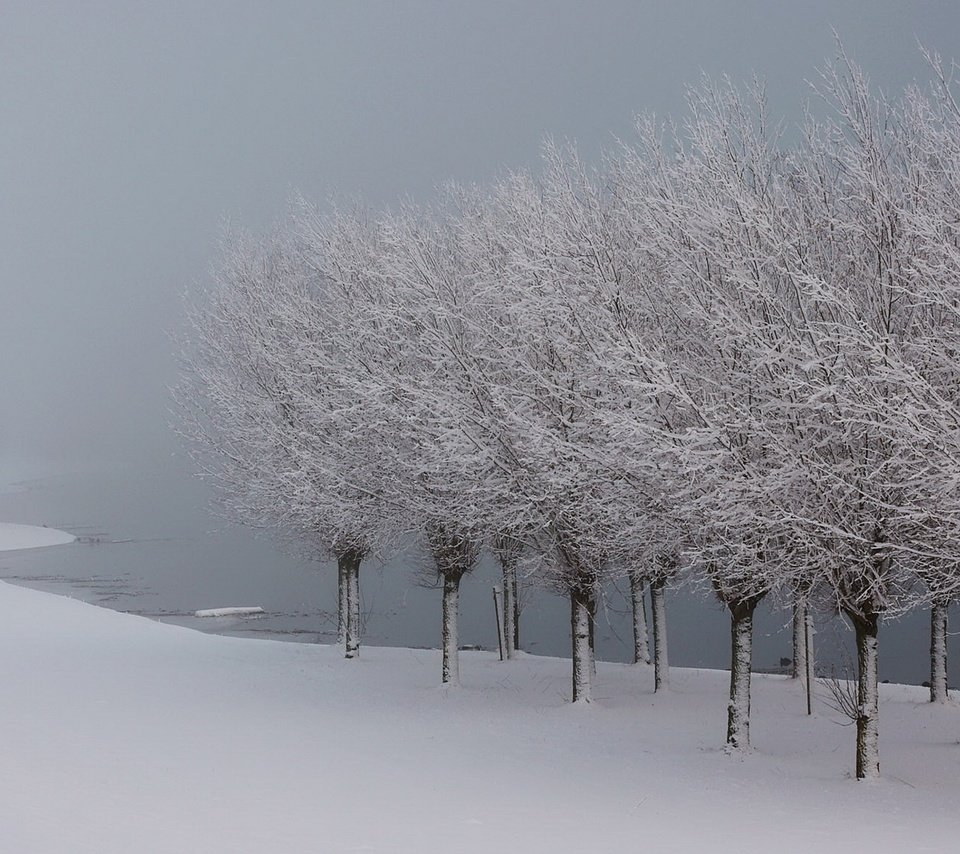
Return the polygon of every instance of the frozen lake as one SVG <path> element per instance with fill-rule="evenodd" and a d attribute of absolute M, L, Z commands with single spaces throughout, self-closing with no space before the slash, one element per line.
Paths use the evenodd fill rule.
<path fill-rule="evenodd" d="M 79 538 L 71 545 L 0 555 L 0 578 L 105 606 L 215 633 L 326 643 L 335 639 L 336 575 L 334 564 L 285 551 L 273 540 L 227 523 L 210 512 L 208 490 L 173 460 L 168 466 L 142 471 L 119 469 L 29 477 L 0 491 L 0 520 L 62 528 Z M 417 573 L 426 567 L 414 548 L 364 565 L 361 576 L 366 643 L 391 646 L 436 647 L 439 641 L 440 591 L 418 584 Z M 729 663 L 727 616 L 714 601 L 683 590 L 669 596 L 669 641 L 672 664 L 723 669 Z M 918 684 L 927 678 L 928 619 L 923 612 L 885 626 L 881 636 L 881 679 Z M 520 642 L 529 652 L 568 656 L 567 602 L 549 591 L 526 590 Z M 462 583 L 462 644 L 497 649 L 491 586 L 497 581 L 496 567 L 488 559 Z M 626 584 L 608 590 L 606 606 L 598 621 L 598 655 L 605 660 L 626 661 L 631 651 Z M 789 615 L 766 606 L 758 615 L 754 668 L 775 669 L 781 657 L 790 656 Z M 822 620 L 817 641 L 821 667 L 828 671 L 831 662 L 844 663 L 837 650 L 849 644 L 850 633 L 842 619 Z M 266 613 L 253 617 L 195 618 L 196 609 L 259 605 Z M 951 685 L 960 684 L 960 668 L 951 662 Z"/>

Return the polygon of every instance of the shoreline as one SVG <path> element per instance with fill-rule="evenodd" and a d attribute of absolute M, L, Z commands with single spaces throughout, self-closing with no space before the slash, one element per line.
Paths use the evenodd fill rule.
<path fill-rule="evenodd" d="M 54 546 L 67 544 L 75 541 L 76 537 L 68 532 L 57 529 L 17 523 L 0 522 L 0 552 L 16 551 Z"/>

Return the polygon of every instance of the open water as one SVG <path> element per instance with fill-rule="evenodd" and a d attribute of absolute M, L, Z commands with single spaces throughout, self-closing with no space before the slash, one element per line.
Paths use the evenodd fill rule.
<path fill-rule="evenodd" d="M 207 489 L 175 461 L 143 471 L 115 468 L 24 478 L 0 490 L 0 520 L 61 528 L 77 535 L 77 542 L 60 547 L 0 554 L 0 579 L 77 598 L 87 602 L 209 632 L 303 642 L 332 642 L 336 626 L 336 574 L 334 563 L 285 549 L 271 538 L 231 524 L 213 514 Z M 439 643 L 440 591 L 423 584 L 425 561 L 414 547 L 364 564 L 361 575 L 366 644 L 435 648 Z M 726 668 L 729 661 L 728 621 L 725 612 L 714 601 L 687 590 L 668 594 L 670 658 L 674 665 Z M 881 635 L 881 678 L 917 684 L 927 678 L 928 621 L 926 613 L 917 613 L 885 626 Z M 520 645 L 530 653 L 569 656 L 567 602 L 553 593 L 526 587 Z M 463 581 L 461 600 L 461 643 L 493 650 L 498 645 L 492 591 L 498 572 L 489 559 Z M 609 588 L 596 633 L 599 658 L 626 662 L 632 652 L 626 584 Z M 776 670 L 782 657 L 790 656 L 789 614 L 768 604 L 757 615 L 754 665 L 757 670 Z M 841 618 L 820 617 L 817 641 L 820 673 L 850 665 L 850 632 Z M 261 617 L 195 618 L 197 609 L 228 606 L 261 606 L 266 612 Z M 951 663 L 951 684 L 960 684 L 960 668 Z"/>

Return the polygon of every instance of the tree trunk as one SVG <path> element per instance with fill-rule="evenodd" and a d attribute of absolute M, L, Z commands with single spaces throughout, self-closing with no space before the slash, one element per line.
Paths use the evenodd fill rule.
<path fill-rule="evenodd" d="M 801 680 L 805 688 L 807 713 L 812 715 L 813 680 L 815 676 L 815 656 L 813 640 L 814 631 L 813 616 L 806 596 L 796 592 L 793 607 L 793 645 L 792 678 Z"/>
<path fill-rule="evenodd" d="M 509 534 L 500 534 L 494 538 L 493 549 L 501 566 L 503 582 L 504 640 L 506 658 L 513 658 L 519 649 L 519 625 L 520 609 L 517 566 L 522 550 L 522 545 L 519 539 Z"/>
<path fill-rule="evenodd" d="M 337 642 L 339 646 L 345 646 L 346 642 L 348 604 L 347 599 L 347 564 L 344 552 L 337 555 L 338 575 L 338 609 Z"/>
<path fill-rule="evenodd" d="M 879 614 L 854 614 L 847 612 L 855 630 L 858 662 L 858 703 L 856 725 L 857 740 L 856 747 L 856 779 L 879 778 L 878 679 L 878 636 Z"/>
<path fill-rule="evenodd" d="M 931 645 L 930 649 L 931 659 L 930 694 L 930 702 L 941 703 L 948 701 L 947 654 L 947 625 L 948 607 L 947 603 L 941 600 L 936 600 L 931 607 Z"/>
<path fill-rule="evenodd" d="M 591 701 L 590 646 L 590 615 L 589 594 L 580 590 L 571 589 L 569 594 L 571 609 L 572 669 L 572 698 L 574 703 L 581 702 L 587 703 Z"/>
<path fill-rule="evenodd" d="M 503 621 L 504 653 L 507 659 L 514 659 L 516 651 L 517 626 L 516 577 L 516 561 L 511 557 L 501 556 L 503 599 Z"/>
<path fill-rule="evenodd" d="M 359 657 L 360 649 L 361 625 L 361 617 L 359 583 L 359 571 L 362 558 L 362 553 L 353 549 L 346 551 L 344 559 L 346 575 L 347 603 L 346 637 L 345 644 L 345 658 L 350 659 Z"/>
<path fill-rule="evenodd" d="M 755 597 L 750 599 L 727 603 L 731 614 L 731 664 L 730 697 L 728 709 L 727 743 L 730 748 L 744 750 L 749 749 L 750 701 L 753 628 L 753 617 L 756 607 L 760 600 Z"/>
<path fill-rule="evenodd" d="M 462 573 L 452 572 L 445 572 L 443 576 L 442 645 L 442 683 L 456 687 L 460 684 L 459 671 L 459 640 L 458 627 L 459 605 L 459 589 Z"/>
<path fill-rule="evenodd" d="M 629 572 L 629 577 L 631 601 L 633 620 L 633 639 L 634 643 L 633 658 L 633 663 L 650 664 L 650 659 L 647 635 L 644 595 L 645 583 L 643 578 L 638 572 Z"/>
<path fill-rule="evenodd" d="M 666 611 L 664 591 L 666 581 L 654 579 L 650 584 L 653 628 L 655 693 L 666 690 L 669 684 L 669 667 L 667 643 Z"/>

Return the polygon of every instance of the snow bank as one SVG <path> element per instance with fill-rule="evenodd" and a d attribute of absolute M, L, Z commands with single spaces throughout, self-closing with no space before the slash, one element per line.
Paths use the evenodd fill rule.
<path fill-rule="evenodd" d="M 0 523 L 0 551 L 26 549 L 65 544 L 73 541 L 75 537 L 69 533 L 55 529 L 43 527 L 10 523 Z"/>
<path fill-rule="evenodd" d="M 259 606 L 245 607 L 241 606 L 239 607 L 225 607 L 209 609 L 203 609 L 195 611 L 195 617 L 213 617 L 260 615 L 264 613 L 264 609 Z"/>
<path fill-rule="evenodd" d="M 652 668 L 600 663 L 592 706 L 569 706 L 569 661 L 527 655 L 502 664 L 492 652 L 462 653 L 462 689 L 439 689 L 439 651 L 365 647 L 362 659 L 346 662 L 334 647 L 213 636 L 0 583 L 0 649 L 17 651 L 0 657 L 0 730 L 4 772 L 0 777 L 0 821 L 4 851 L 171 852 L 189 851 L 437 853 L 651 851 L 821 852 L 955 850 L 960 824 L 955 806 L 960 800 L 960 716 L 956 707 L 923 703 L 925 689 L 881 685 L 882 781 L 864 784 L 852 781 L 853 735 L 823 703 L 807 718 L 802 687 L 782 677 L 758 677 L 753 690 L 752 751 L 742 758 L 723 753 L 728 673 L 675 668 L 668 695 L 652 695 Z"/>

